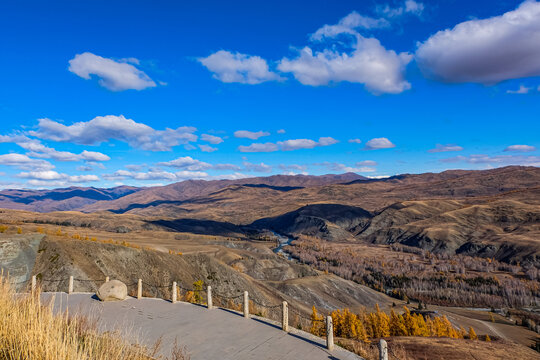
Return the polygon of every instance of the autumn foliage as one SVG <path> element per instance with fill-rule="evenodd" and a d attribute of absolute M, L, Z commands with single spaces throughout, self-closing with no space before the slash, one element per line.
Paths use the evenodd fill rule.
<path fill-rule="evenodd" d="M 334 335 L 339 337 L 358 340 L 369 343 L 371 339 L 393 336 L 445 337 L 462 339 L 467 338 L 475 340 L 479 338 L 471 327 L 468 332 L 462 328 L 457 330 L 445 316 L 424 316 L 417 313 L 413 313 L 406 307 L 403 308 L 403 313 L 397 313 L 393 310 L 388 314 L 380 310 L 377 304 L 375 312 L 368 312 L 364 310 L 356 314 L 347 309 L 335 310 L 330 314 L 332 318 L 334 329 Z M 314 334 L 320 336 L 324 336 L 324 324 L 322 321 L 323 317 L 318 312 L 314 306 L 311 314 L 312 324 L 310 331 Z"/>

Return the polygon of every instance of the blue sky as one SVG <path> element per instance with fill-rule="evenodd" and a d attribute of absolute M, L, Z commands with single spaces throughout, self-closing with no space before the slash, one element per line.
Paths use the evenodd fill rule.
<path fill-rule="evenodd" d="M 0 30 L 2 34 L 0 105 L 0 188 L 44 188 L 70 186 L 158 185 L 194 178 L 208 179 L 305 173 L 314 174 L 353 172 L 373 177 L 451 169 L 482 169 L 513 164 L 540 166 L 540 3 L 533 1 L 351 1 L 241 1 L 204 1 L 185 3 L 166 1 L 50 1 L 1 2 L 0 7 Z"/>

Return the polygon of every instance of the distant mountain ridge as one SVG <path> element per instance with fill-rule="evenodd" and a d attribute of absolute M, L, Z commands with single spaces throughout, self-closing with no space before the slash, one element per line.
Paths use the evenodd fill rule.
<path fill-rule="evenodd" d="M 318 176 L 308 175 L 277 175 L 266 177 L 258 177 L 235 180 L 188 180 L 163 186 L 146 187 L 121 186 L 110 188 L 80 187 L 72 187 L 47 190 L 17 189 L 8 189 L 0 191 L 0 208 L 41 212 L 62 211 L 83 211 L 88 212 L 102 210 L 113 210 L 128 207 L 133 204 L 146 204 L 151 202 L 172 200 L 180 201 L 214 192 L 232 185 L 242 185 L 258 187 L 263 186 L 287 191 L 306 187 L 349 182 L 366 178 L 360 175 L 352 173 L 332 174 Z"/>
<path fill-rule="evenodd" d="M 0 191 L 0 208 L 34 211 L 40 212 L 61 211 L 73 210 L 98 201 L 107 201 L 114 200 L 141 190 L 142 188 L 127 186 L 120 186 L 111 188 L 77 187 L 72 187 L 47 190 L 13 189 L 9 189 Z"/>

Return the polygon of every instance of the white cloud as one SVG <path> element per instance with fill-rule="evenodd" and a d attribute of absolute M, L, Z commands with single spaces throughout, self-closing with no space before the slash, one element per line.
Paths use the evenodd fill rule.
<path fill-rule="evenodd" d="M 198 145 L 201 151 L 206 152 L 213 152 L 218 150 L 219 149 L 205 144 L 200 144 Z"/>
<path fill-rule="evenodd" d="M 452 29 L 448 29 L 438 32 L 419 45 L 416 54 L 416 60 L 421 69 L 426 76 L 439 80 L 452 83 L 471 82 L 490 85 L 506 80 L 540 75 L 540 9 L 540 3 L 535 1 L 525 1 L 516 9 L 500 16 L 479 20 L 471 20 L 458 24 Z"/>
<path fill-rule="evenodd" d="M 210 180 L 219 180 L 223 179 L 230 180 L 236 180 L 246 178 L 250 176 L 237 172 L 232 174 L 227 174 L 215 176 L 210 176 L 207 178 L 205 179 Z"/>
<path fill-rule="evenodd" d="M 318 142 L 310 139 L 294 139 L 283 141 L 277 143 L 283 151 L 290 151 L 300 149 L 310 149 L 319 146 L 328 146 L 334 144 L 338 142 L 337 140 L 330 137 L 321 137 Z"/>
<path fill-rule="evenodd" d="M 362 141 L 360 139 L 356 138 L 354 139 L 349 139 L 348 141 L 349 143 L 353 143 L 360 144 Z"/>
<path fill-rule="evenodd" d="M 268 142 L 269 143 L 254 143 L 248 146 L 240 146 L 239 145 L 238 150 L 242 152 L 273 152 L 278 151 L 278 147 L 276 144 Z"/>
<path fill-rule="evenodd" d="M 429 153 L 447 152 L 454 151 L 462 151 L 463 149 L 463 147 L 453 144 L 445 144 L 447 145 L 440 144 L 436 144 L 436 147 L 433 149 L 428 150 Z"/>
<path fill-rule="evenodd" d="M 101 162 L 110 160 L 110 157 L 102 153 L 98 152 L 84 150 L 79 156 L 84 160 L 89 161 L 97 162 Z"/>
<path fill-rule="evenodd" d="M 285 171 L 280 174 L 288 176 L 305 175 L 309 175 L 309 173 L 305 171 L 301 172 L 287 171 Z"/>
<path fill-rule="evenodd" d="M 0 155 L 0 165 L 13 166 L 23 170 L 49 170 L 56 167 L 47 161 L 43 160 L 33 159 L 27 156 L 22 154 L 11 153 L 7 154 Z"/>
<path fill-rule="evenodd" d="M 127 119 L 122 115 L 118 116 L 110 115 L 105 116 L 99 116 L 87 122 L 78 122 L 68 126 L 46 118 L 39 120 L 39 130 L 29 132 L 31 135 L 39 138 L 62 142 L 71 142 L 79 144 L 90 145 L 99 144 L 110 139 L 114 139 L 126 142 L 133 147 L 151 151 L 170 151 L 173 146 L 184 145 L 197 140 L 198 136 L 193 134 L 197 129 L 193 127 L 181 127 L 174 129 L 156 130 L 142 123 L 138 123 L 131 119 Z"/>
<path fill-rule="evenodd" d="M 211 164 L 195 159 L 189 156 L 184 157 L 180 157 L 176 159 L 167 162 L 163 162 L 156 164 L 159 166 L 165 166 L 172 167 L 189 170 L 190 171 L 195 171 L 206 170 L 212 168 Z"/>
<path fill-rule="evenodd" d="M 519 165 L 540 166 L 540 156 L 507 155 L 503 155 L 491 156 L 483 154 L 476 154 L 468 156 L 458 156 L 450 158 L 445 159 L 441 159 L 438 161 L 445 163 L 466 162 L 472 164 L 484 164 L 507 165 Z"/>
<path fill-rule="evenodd" d="M 320 146 L 328 146 L 334 144 L 339 141 L 331 137 L 320 137 L 318 142 L 310 139 L 293 139 L 282 141 L 277 142 L 277 144 L 273 143 L 254 143 L 248 146 L 239 146 L 238 149 L 242 152 L 272 152 L 280 150 L 285 151 L 291 151 L 301 149 L 311 149 Z"/>
<path fill-rule="evenodd" d="M 69 175 L 50 170 L 45 171 L 37 171 L 23 172 L 17 175 L 17 177 L 31 179 L 29 182 L 30 184 L 35 186 L 42 185 L 52 185 L 48 182 L 55 181 L 55 183 L 51 186 L 62 186 L 66 184 L 75 183 L 82 183 L 100 181 L 99 177 L 95 175 Z M 32 180 L 38 180 L 33 182 Z"/>
<path fill-rule="evenodd" d="M 98 56 L 89 52 L 86 52 L 81 54 L 77 54 L 74 58 L 69 61 L 69 71 L 85 79 L 91 79 L 91 75 L 95 75 L 101 79 L 97 82 L 102 86 L 113 91 L 121 91 L 130 89 L 141 90 L 150 87 L 155 87 L 156 83 L 142 71 L 138 69 L 134 66 L 126 62 L 119 62 L 111 59 Z M 130 62 L 138 64 L 138 59 L 136 62 L 132 61 Z"/>
<path fill-rule="evenodd" d="M 176 172 L 170 172 L 154 169 L 144 172 L 138 172 L 123 170 L 118 170 L 112 174 L 107 174 L 103 176 L 105 178 L 109 180 L 119 180 L 130 179 L 144 181 L 166 180 L 169 181 L 179 181 L 187 179 L 200 179 L 207 178 L 208 174 L 205 172 L 184 170 Z"/>
<path fill-rule="evenodd" d="M 505 152 L 531 152 L 536 150 L 536 147 L 528 145 L 511 145 L 504 149 Z"/>
<path fill-rule="evenodd" d="M 339 141 L 331 137 L 320 137 L 319 140 L 318 145 L 321 146 L 327 146 L 335 144 L 339 142 Z"/>
<path fill-rule="evenodd" d="M 301 149 L 310 149 L 315 147 L 319 144 L 315 141 L 310 139 L 292 139 L 290 140 L 283 141 L 277 143 L 283 151 L 289 151 Z"/>
<path fill-rule="evenodd" d="M 252 56 L 239 53 L 233 53 L 224 50 L 220 50 L 205 58 L 198 58 L 198 61 L 212 73 L 214 78 L 226 83 L 232 83 L 234 82 L 246 84 L 257 84 L 268 81 L 278 81 L 285 80 L 277 74 L 269 70 L 266 60 L 258 56 Z"/>
<path fill-rule="evenodd" d="M 201 136 L 201 140 L 208 142 L 211 144 L 215 144 L 214 145 L 222 143 L 224 140 L 220 137 L 212 135 L 206 134 L 202 134 Z"/>
<path fill-rule="evenodd" d="M 319 41 L 326 37 L 334 37 L 340 34 L 357 34 L 357 29 L 364 29 L 385 28 L 390 27 L 390 23 L 386 19 L 382 18 L 377 19 L 361 15 L 355 11 L 354 11 L 343 18 L 335 25 L 325 25 L 317 30 L 314 34 L 311 35 L 311 40 L 315 41 Z"/>
<path fill-rule="evenodd" d="M 279 134 L 284 134 L 287 132 L 283 129 L 280 129 L 276 132 Z"/>
<path fill-rule="evenodd" d="M 527 87 L 523 85 L 520 85 L 519 89 L 515 90 L 507 90 L 506 93 L 513 94 L 525 94 L 529 93 L 530 90 L 532 90 L 532 88 Z"/>
<path fill-rule="evenodd" d="M 410 89 L 411 85 L 404 78 L 405 68 L 412 58 L 411 54 L 402 52 L 398 54 L 394 51 L 385 49 L 376 38 L 365 38 L 357 33 L 354 48 L 351 53 L 341 52 L 328 48 L 321 51 L 313 51 L 308 45 L 299 51 L 299 56 L 293 59 L 283 58 L 278 65 L 278 69 L 283 72 L 292 73 L 299 82 L 305 85 L 318 86 L 345 81 L 355 83 L 364 84 L 367 90 L 376 95 L 387 93 L 396 94 Z"/>
<path fill-rule="evenodd" d="M 374 150 L 379 149 L 394 148 L 395 146 L 391 141 L 386 138 L 375 138 L 370 140 L 369 140 L 366 144 L 364 148 L 366 150 Z"/>
<path fill-rule="evenodd" d="M 252 140 L 256 140 L 260 138 L 260 137 L 269 136 L 270 134 L 269 132 L 263 131 L 259 131 L 255 132 L 244 130 L 239 130 L 234 132 L 234 136 L 238 138 L 247 138 Z"/>
<path fill-rule="evenodd" d="M 421 16 L 425 8 L 423 3 L 420 3 L 413 0 L 406 0 L 401 6 L 395 7 L 390 7 L 389 5 L 378 7 L 377 11 L 383 15 L 389 18 L 394 18 L 402 16 L 406 14 L 410 14 L 418 16 Z"/>
<path fill-rule="evenodd" d="M 27 155 L 38 158 L 53 159 L 59 161 L 85 161 L 96 162 L 109 161 L 110 157 L 102 153 L 84 150 L 81 154 L 77 154 L 65 151 L 58 151 L 44 145 L 38 140 L 29 138 L 25 136 L 17 136 L 12 139 L 18 145 L 28 151 Z"/>
<path fill-rule="evenodd" d="M 405 12 L 414 14 L 419 15 L 421 15 L 424 9 L 424 7 L 423 3 L 420 3 L 413 0 L 406 0 L 405 3 Z"/>
<path fill-rule="evenodd" d="M 244 160 L 243 164 L 246 171 L 252 171 L 256 172 L 269 173 L 272 171 L 272 167 L 266 164 L 262 163 L 256 164 L 245 161 Z"/>

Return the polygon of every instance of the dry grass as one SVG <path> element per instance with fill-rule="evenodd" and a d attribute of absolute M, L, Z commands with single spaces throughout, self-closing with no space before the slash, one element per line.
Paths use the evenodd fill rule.
<path fill-rule="evenodd" d="M 16 295 L 5 277 L 0 275 L 0 360 L 38 359 L 43 360 L 69 359 L 116 360 L 144 360 L 155 359 L 160 344 L 156 343 L 152 349 L 137 345 L 133 345 L 126 341 L 117 333 L 99 333 L 95 324 L 82 317 L 70 317 L 66 314 L 55 314 L 51 305 L 41 305 L 39 291 L 32 295 Z M 189 358 L 184 349 L 176 346 L 173 352 L 172 359 L 180 360 Z"/>

